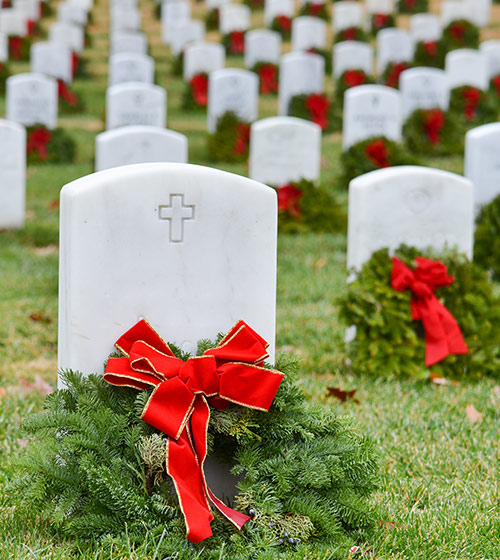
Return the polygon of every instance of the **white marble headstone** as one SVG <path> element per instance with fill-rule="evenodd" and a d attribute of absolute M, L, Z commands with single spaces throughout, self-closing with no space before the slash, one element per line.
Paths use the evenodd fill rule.
<path fill-rule="evenodd" d="M 406 119 L 417 109 L 426 109 L 439 108 L 444 111 L 448 111 L 450 96 L 445 71 L 435 68 L 417 67 L 403 71 L 400 76 L 399 87 L 401 95 L 403 118 Z"/>
<path fill-rule="evenodd" d="M 201 42 L 188 45 L 184 50 L 183 61 L 183 76 L 186 81 L 191 79 L 195 75 L 201 73 L 207 73 L 224 68 L 225 64 L 225 49 L 220 43 L 210 42 Z"/>
<path fill-rule="evenodd" d="M 25 36 L 27 32 L 27 19 L 24 14 L 12 8 L 0 10 L 0 31 L 10 36 Z"/>
<path fill-rule="evenodd" d="M 208 132 L 212 133 L 216 130 L 217 120 L 225 113 L 229 111 L 233 112 L 243 121 L 250 123 L 257 119 L 258 115 L 258 98 L 259 80 L 257 74 L 248 70 L 236 68 L 224 68 L 209 73 L 208 100 L 207 123 Z"/>
<path fill-rule="evenodd" d="M 20 12 L 28 19 L 35 21 L 39 20 L 41 16 L 40 4 L 39 0 L 14 0 L 13 5 L 14 9 Z"/>
<path fill-rule="evenodd" d="M 294 14 L 295 9 L 293 0 L 265 0 L 264 5 L 264 19 L 265 25 L 269 26 L 272 22 L 275 17 L 282 15 L 292 18 Z"/>
<path fill-rule="evenodd" d="M 60 369 L 74 369 L 86 374 L 103 372 L 103 362 L 112 351 L 114 342 L 141 318 L 147 319 L 163 338 L 192 353 L 196 352 L 197 341 L 204 338 L 215 339 L 219 332 L 227 332 L 238 320 L 243 319 L 270 343 L 270 356 L 274 359 L 277 231 L 277 206 L 275 190 L 247 178 L 206 167 L 174 163 L 153 163 L 115 168 L 84 177 L 65 186 L 61 191 L 60 220 L 59 312 L 58 363 Z"/>
<path fill-rule="evenodd" d="M 73 58 L 72 51 L 66 46 L 58 43 L 47 41 L 43 41 L 32 44 L 30 51 L 30 63 L 31 71 L 35 73 L 45 74 L 61 80 L 67 83 L 71 83 L 73 79 Z"/>
<path fill-rule="evenodd" d="M 444 27 L 448 26 L 451 22 L 456 20 L 465 19 L 472 21 L 471 7 L 468 3 L 463 0 L 443 0 L 441 4 L 441 22 Z"/>
<path fill-rule="evenodd" d="M 250 27 L 250 21 L 251 11 L 249 7 L 245 5 L 228 3 L 221 6 L 219 14 L 219 30 L 223 35 L 228 34 L 233 31 L 247 31 Z"/>
<path fill-rule="evenodd" d="M 286 116 L 267 118 L 253 123 L 251 128 L 249 166 L 251 178 L 273 186 L 278 186 L 286 184 L 291 181 L 298 181 L 302 179 L 317 181 L 320 175 L 321 145 L 321 127 L 307 120 Z"/>
<path fill-rule="evenodd" d="M 221 6 L 231 2 L 231 0 L 206 0 L 206 7 L 210 10 L 218 8 L 222 7 Z"/>
<path fill-rule="evenodd" d="M 344 100 L 343 131 L 342 137 L 344 150 L 356 143 L 375 137 L 382 136 L 394 141 L 400 141 L 402 133 L 402 120 L 400 92 L 390 87 L 379 85 L 363 85 L 348 89 L 345 93 Z"/>
<path fill-rule="evenodd" d="M 500 40 L 496 39 L 484 41 L 479 45 L 479 50 L 485 55 L 487 60 L 488 74 L 488 78 L 490 79 L 496 76 L 500 75 Z"/>
<path fill-rule="evenodd" d="M 247 68 L 251 68 L 260 62 L 278 64 L 281 56 L 282 44 L 281 33 L 268 29 L 254 29 L 249 31 L 245 35 L 245 46 L 244 63 Z"/>
<path fill-rule="evenodd" d="M 191 19 L 191 6 L 188 1 L 180 0 L 176 0 L 172 1 L 165 1 L 162 3 L 161 16 L 161 29 L 162 41 L 169 46 L 176 29 L 180 24 L 185 23 Z"/>
<path fill-rule="evenodd" d="M 489 84 L 488 69 L 488 61 L 485 54 L 478 50 L 472 49 L 457 49 L 447 53 L 445 60 L 445 70 L 448 82 L 449 90 L 464 86 L 472 86 L 484 90 L 488 89 Z"/>
<path fill-rule="evenodd" d="M 307 16 L 300 16 L 293 19 L 292 24 L 291 38 L 293 51 L 306 51 L 312 48 L 325 49 L 326 45 L 326 39 L 327 23 L 322 19 L 317 17 Z"/>
<path fill-rule="evenodd" d="M 156 126 L 164 128 L 166 125 L 166 109 L 167 95 L 165 89 L 156 85 L 131 82 L 108 87 L 106 94 L 106 129 L 112 129 L 120 126 L 133 125 L 145 125 Z"/>
<path fill-rule="evenodd" d="M 412 62 L 414 54 L 414 46 L 413 41 L 409 33 L 405 29 L 391 28 L 386 28 L 379 31 L 376 38 L 377 46 L 377 73 L 382 74 L 388 65 L 393 62 Z"/>
<path fill-rule="evenodd" d="M 8 37 L 6 33 L 0 32 L 0 62 L 5 62 L 8 60 L 9 56 L 9 48 Z"/>
<path fill-rule="evenodd" d="M 354 41 L 343 41 L 335 44 L 333 48 L 333 74 L 335 78 L 339 78 L 346 70 L 362 70 L 368 75 L 372 75 L 374 66 L 374 51 L 372 46 L 368 42 Z"/>
<path fill-rule="evenodd" d="M 109 60 L 109 85 L 111 86 L 127 82 L 139 82 L 152 84 L 154 81 L 154 59 L 148 55 L 129 53 L 113 54 Z"/>
<path fill-rule="evenodd" d="M 485 27 L 489 25 L 491 18 L 492 0 L 463 0 L 469 6 L 470 14 L 471 21 L 480 27 Z"/>
<path fill-rule="evenodd" d="M 420 14 L 415 14 L 410 17 L 410 34 L 414 42 L 427 41 L 436 41 L 440 39 L 442 35 L 442 31 L 440 19 L 436 15 L 428 13 L 418 13 Z"/>
<path fill-rule="evenodd" d="M 54 78 L 39 74 L 28 73 L 11 76 L 6 80 L 6 111 L 7 119 L 26 126 L 41 124 L 50 129 L 56 128 L 58 112 L 58 89 L 57 82 Z"/>
<path fill-rule="evenodd" d="M 85 26 L 88 21 L 88 14 L 86 9 L 77 4 L 70 2 L 66 1 L 60 3 L 57 7 L 57 17 L 58 21 L 67 22 L 81 25 Z"/>
<path fill-rule="evenodd" d="M 179 24 L 172 32 L 170 44 L 172 54 L 176 56 L 181 54 L 189 44 L 202 41 L 205 36 L 205 24 L 199 20 L 189 20 Z"/>
<path fill-rule="evenodd" d="M 455 247 L 471 259 L 473 246 L 473 186 L 469 180 L 455 174 L 425 167 L 402 166 L 379 170 L 363 175 L 351 181 L 349 188 L 347 257 L 347 266 L 358 271 L 374 252 L 384 247 L 394 252 L 402 243 L 422 249 L 431 247 L 438 251 Z"/>
<path fill-rule="evenodd" d="M 0 119 L 0 228 L 19 228 L 24 225 L 25 213 L 26 137 L 26 132 L 23 126 L 11 121 Z"/>
<path fill-rule="evenodd" d="M 351 0 L 342 0 L 344 1 L 337 2 L 333 4 L 333 30 L 336 32 L 352 27 L 358 27 L 365 28 L 365 14 L 363 5 L 359 2 L 355 2 Z"/>
<path fill-rule="evenodd" d="M 389 14 L 394 12 L 395 6 L 395 0 L 366 0 L 366 9 L 369 14 Z"/>
<path fill-rule="evenodd" d="M 62 45 L 77 53 L 81 53 L 84 47 L 84 28 L 74 23 L 66 22 L 53 22 L 49 28 L 49 41 L 52 43 L 57 43 Z"/>
<path fill-rule="evenodd" d="M 125 31 L 115 31 L 110 34 L 110 55 L 129 52 L 127 53 L 147 54 L 148 46 L 147 36 L 143 32 Z"/>
<path fill-rule="evenodd" d="M 95 167 L 96 171 L 138 163 L 166 162 L 187 163 L 188 142 L 186 136 L 177 132 L 157 127 L 137 125 L 139 126 L 126 126 L 100 133 L 96 136 Z"/>
<path fill-rule="evenodd" d="M 294 96 L 303 94 L 322 93 L 324 89 L 324 74 L 325 62 L 323 57 L 317 54 L 298 52 L 293 52 L 282 55 L 279 72 L 279 100 L 278 115 L 287 115 L 290 100 Z"/>
<path fill-rule="evenodd" d="M 500 194 L 500 123 L 489 123 L 471 130 L 466 133 L 465 142 L 465 176 L 473 182 L 474 186 L 474 198 L 476 209 L 477 210 L 482 206 L 490 202 Z"/>
<path fill-rule="evenodd" d="M 119 31 L 125 31 L 136 32 L 140 30 L 142 18 L 139 10 L 134 8 L 130 9 L 122 8 L 121 6 L 111 11 L 111 18 L 110 27 L 112 32 Z"/>

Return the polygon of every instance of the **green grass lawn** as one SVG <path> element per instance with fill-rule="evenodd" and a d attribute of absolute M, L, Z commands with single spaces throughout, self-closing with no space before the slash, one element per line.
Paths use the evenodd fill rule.
<path fill-rule="evenodd" d="M 474 560 L 500 558 L 500 494 L 499 481 L 500 389 L 494 379 L 439 387 L 426 381 L 394 378 L 389 371 L 381 371 L 379 377 L 364 377 L 347 372 L 342 341 L 344 326 L 339 322 L 333 299 L 345 289 L 346 235 L 279 236 L 277 348 L 301 356 L 304 371 L 299 382 L 309 399 L 333 408 L 340 415 L 353 415 L 361 432 L 369 434 L 378 444 L 381 466 L 381 488 L 374 498 L 380 507 L 380 520 L 367 542 L 354 542 L 365 552 L 356 556 L 379 559 Z M 85 53 L 93 79 L 76 79 L 74 89 L 86 100 L 86 114 L 60 117 L 60 125 L 69 130 L 79 149 L 76 163 L 69 165 L 43 165 L 28 167 L 26 225 L 21 231 L 0 231 L 0 559 L 112 559 L 116 558 L 155 559 L 157 542 L 152 538 L 135 551 L 121 545 L 100 547 L 84 542 L 69 542 L 54 536 L 43 519 L 17 515 L 14 503 L 6 494 L 5 485 L 13 473 L 13 457 L 27 443 L 17 427 L 25 415 L 41 408 L 43 399 L 37 375 L 55 386 L 57 341 L 58 195 L 63 184 L 93 171 L 94 138 L 103 128 L 104 95 L 107 83 L 108 0 L 96 0 L 93 23 L 89 28 L 94 44 Z M 160 41 L 160 24 L 151 17 L 154 0 L 140 0 L 144 29 L 150 37 L 151 53 L 156 59 L 157 83 L 168 90 L 168 127 L 189 135 L 189 162 L 207 165 L 205 113 L 184 114 L 179 108 L 183 89 L 182 79 L 171 77 L 168 50 Z M 339 172 L 340 134 L 324 135 L 322 185 L 334 189 Z M 328 385 L 357 390 L 359 405 L 350 400 L 343 404 L 326 396 Z M 463 157 L 428 160 L 427 165 L 462 173 Z M 318 554 L 311 548 L 307 554 L 289 556 L 306 559 L 349 558 L 348 548 Z M 276 115 L 277 99 L 261 99 L 260 117 Z M 466 416 L 466 406 L 473 405 L 482 415 L 482 421 L 472 422 Z M 235 164 L 222 167 L 235 173 L 246 174 L 246 166 Z M 488 38 L 499 37 L 498 22 L 486 31 Z M 12 64 L 15 73 L 29 70 L 28 63 Z M 202 16 L 203 6 L 194 3 L 193 16 Z M 337 197 L 346 205 L 348 196 L 342 191 Z M 256 14 L 254 23 L 259 25 L 263 14 Z M 0 111 L 3 115 L 5 100 L 0 98 Z M 229 60 L 229 64 L 242 65 L 239 60 Z"/>

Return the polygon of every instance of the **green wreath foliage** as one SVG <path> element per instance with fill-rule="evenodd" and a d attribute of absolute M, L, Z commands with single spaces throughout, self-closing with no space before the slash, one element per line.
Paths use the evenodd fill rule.
<path fill-rule="evenodd" d="M 243 3 L 248 6 L 253 10 L 259 10 L 263 8 L 264 6 L 264 0 L 244 0 Z"/>
<path fill-rule="evenodd" d="M 161 2 L 157 2 L 155 5 L 153 12 L 154 18 L 158 20 L 161 20 L 162 4 Z"/>
<path fill-rule="evenodd" d="M 208 155 L 210 159 L 215 162 L 243 162 L 247 160 L 249 150 L 248 141 L 245 149 L 240 153 L 236 150 L 237 140 L 240 133 L 238 129 L 242 127 L 248 127 L 248 140 L 249 138 L 249 124 L 241 121 L 234 112 L 228 111 L 221 116 L 217 122 L 216 131 L 212 134 L 208 134 Z"/>
<path fill-rule="evenodd" d="M 219 8 L 211 8 L 207 13 L 205 17 L 205 22 L 207 31 L 208 30 L 218 30 L 219 24 Z"/>
<path fill-rule="evenodd" d="M 369 38 L 366 31 L 360 27 L 351 27 L 344 29 L 337 32 L 334 37 L 334 43 L 350 40 L 368 42 Z"/>
<path fill-rule="evenodd" d="M 421 66 L 434 67 L 443 69 L 445 64 L 445 58 L 447 51 L 444 41 L 442 39 L 438 41 L 419 41 L 416 45 L 414 58 L 413 62 L 415 66 Z"/>
<path fill-rule="evenodd" d="M 293 211 L 279 210 L 278 216 L 279 224 L 279 232 L 284 233 L 325 232 L 345 232 L 347 227 L 347 216 L 345 210 L 330 190 L 321 185 L 317 186 L 312 182 L 305 179 L 300 180 L 302 181 L 288 183 L 293 187 L 301 191 L 303 195 L 298 202 L 299 213 L 294 213 Z"/>
<path fill-rule="evenodd" d="M 400 13 L 411 14 L 415 14 L 420 13 L 427 12 L 429 8 L 429 4 L 428 0 L 399 0 L 398 5 L 398 10 Z"/>
<path fill-rule="evenodd" d="M 0 94 L 4 94 L 6 89 L 6 82 L 7 78 L 11 75 L 9 65 L 5 62 L 0 62 Z"/>
<path fill-rule="evenodd" d="M 391 62 L 387 64 L 382 76 L 382 81 L 384 85 L 398 89 L 399 89 L 399 78 L 401 73 L 405 70 L 410 68 L 411 64 L 407 62 Z"/>
<path fill-rule="evenodd" d="M 375 137 L 360 142 L 353 145 L 341 154 L 341 176 L 339 182 L 339 187 L 347 189 L 351 180 L 366 173 L 385 167 L 389 167 L 403 165 L 421 165 L 421 161 L 407 150 L 404 145 L 395 142 L 383 137 Z M 380 141 L 384 141 L 387 151 L 387 160 L 388 165 L 377 166 L 367 155 L 367 149 L 369 145 Z"/>
<path fill-rule="evenodd" d="M 77 100 L 77 103 L 73 105 L 69 103 L 66 99 L 59 94 L 58 101 L 58 108 L 59 114 L 77 114 L 81 113 L 86 110 L 86 106 L 84 100 L 72 90 L 71 91 Z"/>
<path fill-rule="evenodd" d="M 181 51 L 178 55 L 174 55 L 172 58 L 172 74 L 175 76 L 182 76 L 183 74 L 183 51 Z"/>
<path fill-rule="evenodd" d="M 483 206 L 476 220 L 476 226 L 474 244 L 474 262 L 486 270 L 489 270 L 495 280 L 500 280 L 500 194 L 491 202 Z"/>
<path fill-rule="evenodd" d="M 198 110 L 206 110 L 206 106 L 202 106 L 197 103 L 196 102 L 193 96 L 193 92 L 192 87 L 190 81 L 188 81 L 185 86 L 182 98 L 182 108 L 189 111 Z M 198 74 L 204 76 L 208 79 L 208 75 L 205 71 Z"/>
<path fill-rule="evenodd" d="M 325 74 L 330 75 L 332 72 L 332 57 L 331 52 L 327 49 L 322 49 L 315 47 L 310 48 L 306 51 L 313 54 L 317 54 L 322 56 L 325 62 Z"/>
<path fill-rule="evenodd" d="M 9 60 L 29 61 L 30 57 L 30 50 L 32 43 L 32 37 L 24 36 L 25 37 L 17 36 L 9 36 Z M 14 48 L 14 43 L 19 43 L 19 49 Z"/>
<path fill-rule="evenodd" d="M 291 97 L 288 107 L 288 115 L 312 121 L 311 115 L 306 106 L 306 101 L 310 94 L 299 94 Z M 327 111 L 327 127 L 321 129 L 325 131 L 331 131 L 336 121 L 335 117 L 334 104 L 330 99 L 330 104 Z"/>
<path fill-rule="evenodd" d="M 391 27 L 395 27 L 396 23 L 395 18 L 393 14 L 376 13 L 371 15 L 370 21 L 371 27 L 371 33 L 375 36 L 380 30 Z"/>
<path fill-rule="evenodd" d="M 479 47 L 479 28 L 469 20 L 463 19 L 451 21 L 443 31 L 442 39 L 447 51 L 448 51 L 460 48 L 470 48 L 475 49 Z"/>
<path fill-rule="evenodd" d="M 356 338 L 348 344 L 348 353 L 354 370 L 361 373 L 386 376 L 395 375 L 428 377 L 429 373 L 425 366 L 425 343 L 421 321 L 412 321 L 410 309 L 411 291 L 397 292 L 391 288 L 392 261 L 387 249 L 382 249 L 373 254 L 371 258 L 363 267 L 355 281 L 348 285 L 347 292 L 338 299 L 340 315 L 347 325 L 355 325 L 357 329 Z M 472 378 L 484 374 L 498 377 L 500 369 L 500 297 L 495 292 L 486 272 L 465 257 L 453 251 L 447 251 L 438 257 L 433 251 L 423 251 L 413 247 L 401 246 L 396 252 L 397 256 L 413 269 L 415 257 L 420 256 L 442 260 L 455 280 L 450 286 L 437 290 L 436 295 L 458 322 L 469 350 L 468 354 L 450 356 L 432 367 L 433 373 L 450 378 L 465 376 Z"/>
<path fill-rule="evenodd" d="M 403 126 L 403 135 L 406 145 L 410 152 L 422 156 L 445 156 L 458 154 L 462 154 L 464 150 L 464 141 L 465 139 L 462 127 L 455 116 L 447 112 L 441 111 L 444 121 L 443 126 L 439 133 L 439 140 L 436 144 L 431 141 L 428 131 L 426 131 L 425 123 L 427 116 L 435 109 L 419 109 L 412 113 Z"/>
<path fill-rule="evenodd" d="M 317 17 L 327 21 L 329 20 L 329 16 L 327 2 L 319 3 L 309 1 L 304 3 L 301 7 L 299 11 L 299 15 L 304 16 L 308 16 Z"/>
<path fill-rule="evenodd" d="M 496 75 L 491 78 L 489 88 L 490 97 L 497 107 L 499 107 L 500 105 L 500 75 Z"/>
<path fill-rule="evenodd" d="M 489 123 L 497 120 L 498 114 L 498 108 L 493 97 L 488 92 L 484 92 L 471 86 L 461 86 L 450 91 L 450 107 L 449 112 L 457 117 L 457 121 L 461 122 L 465 129 L 477 126 L 481 124 Z M 468 89 L 476 90 L 480 96 L 479 102 L 475 108 L 473 118 L 466 117 L 466 101 L 464 95 Z"/>
<path fill-rule="evenodd" d="M 277 31 L 281 34 L 283 40 L 290 40 L 291 36 L 291 32 L 292 20 L 289 16 L 282 15 L 278 15 L 273 18 L 271 25 L 271 29 Z"/>
<path fill-rule="evenodd" d="M 47 144 L 48 157 L 44 160 L 37 151 L 27 152 L 27 164 L 50 163 L 68 163 L 73 162 L 76 154 L 76 144 L 72 137 L 63 128 L 57 128 L 49 131 L 51 135 L 51 139 Z M 41 128 L 47 130 L 45 126 L 40 124 L 36 124 L 26 128 L 27 136 L 29 140 L 30 133 L 35 130 Z"/>
<path fill-rule="evenodd" d="M 289 558 L 292 551 L 305 555 L 310 545 L 323 548 L 347 541 L 352 534 L 362 535 L 376 519 L 370 498 L 378 482 L 378 463 L 372 441 L 357 434 L 350 418 L 336 416 L 324 407 L 309 405 L 293 381 L 297 371 L 296 359 L 281 355 L 275 366 L 286 374 L 268 413 L 233 405 L 222 411 L 212 410 L 208 431 L 208 453 L 217 456 L 239 480 L 234 506 L 254 516 L 240 532 L 217 514 L 212 524 L 214 536 L 197 545 L 186 540 L 183 517 L 165 470 L 165 444 L 162 434 L 141 420 L 140 416 L 151 392 L 113 387 L 104 381 L 102 375 L 92 375 L 86 378 L 72 371 L 62 372 L 66 388 L 49 395 L 45 403 L 46 411 L 27 417 L 23 427 L 31 437 L 27 449 L 19 459 L 19 476 L 11 483 L 9 491 L 20 511 L 27 508 L 49 521 L 54 531 L 65 536 L 93 542 L 99 546 L 127 542 L 140 545 L 147 534 L 162 536 L 157 551 L 163 557 L 183 551 L 188 556 L 215 560 L 223 557 L 241 560 Z M 208 341 L 200 341 L 197 354 L 214 346 Z M 189 356 L 170 344 L 175 355 L 185 361 Z"/>

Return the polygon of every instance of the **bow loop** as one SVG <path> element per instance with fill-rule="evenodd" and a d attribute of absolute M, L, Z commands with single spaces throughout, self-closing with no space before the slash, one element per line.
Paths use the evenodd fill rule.
<path fill-rule="evenodd" d="M 199 357 L 191 358 L 182 364 L 179 370 L 179 377 L 194 394 L 203 394 L 206 396 L 216 396 L 219 392 L 219 376 L 217 372 L 216 361 L 214 357 L 209 355 Z"/>

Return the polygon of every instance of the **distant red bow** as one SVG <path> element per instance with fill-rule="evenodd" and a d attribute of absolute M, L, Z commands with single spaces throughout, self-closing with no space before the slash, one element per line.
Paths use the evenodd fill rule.
<path fill-rule="evenodd" d="M 326 96 L 318 93 L 314 93 L 307 96 L 305 104 L 310 116 L 310 119 L 324 130 L 328 127 L 329 122 L 328 115 L 328 111 L 330 106 L 330 102 Z"/>
<path fill-rule="evenodd" d="M 27 145 L 27 154 L 37 152 L 42 160 L 46 160 L 49 156 L 47 144 L 52 140 L 52 133 L 44 127 L 38 127 L 33 130 L 28 134 Z"/>
<path fill-rule="evenodd" d="M 206 107 L 208 99 L 208 77 L 206 73 L 201 73 L 193 76 L 189 82 L 191 89 L 192 96 L 196 104 L 201 107 Z"/>

